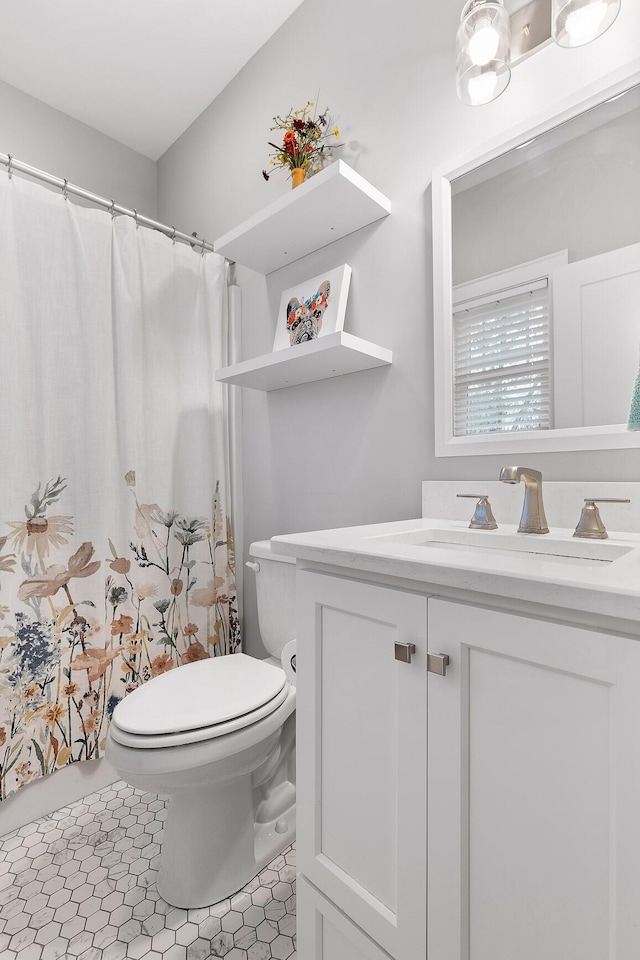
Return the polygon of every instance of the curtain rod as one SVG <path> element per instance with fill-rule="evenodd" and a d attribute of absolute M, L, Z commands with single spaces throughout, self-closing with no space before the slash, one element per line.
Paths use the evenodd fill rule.
<path fill-rule="evenodd" d="M 37 168 L 17 160 L 11 156 L 0 153 L 0 163 L 7 167 L 9 177 L 13 171 L 22 173 L 61 189 L 64 195 L 71 194 L 87 200 L 94 204 L 108 209 L 112 215 L 116 213 L 131 217 L 139 224 L 162 232 L 173 240 L 178 240 L 188 243 L 193 247 L 198 247 L 203 251 L 213 251 L 213 245 L 195 235 L 188 235 L 175 229 L 175 227 L 162 224 L 140 214 L 135 209 L 131 210 L 108 199 L 70 183 L 65 179 L 58 178 Z"/>

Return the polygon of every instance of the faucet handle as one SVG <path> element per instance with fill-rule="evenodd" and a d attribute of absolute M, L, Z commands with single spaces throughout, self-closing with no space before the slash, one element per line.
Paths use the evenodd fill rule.
<path fill-rule="evenodd" d="M 597 504 L 602 502 L 609 503 L 631 503 L 630 499 L 618 498 L 585 498 L 579 522 L 575 529 L 573 536 L 578 538 L 599 539 L 605 539 L 609 537 L 601 517 Z"/>
<path fill-rule="evenodd" d="M 472 494 L 457 494 L 457 498 L 471 498 L 477 500 L 474 514 L 469 524 L 469 528 L 490 530 L 497 529 L 497 524 L 493 515 L 488 495 Z"/>

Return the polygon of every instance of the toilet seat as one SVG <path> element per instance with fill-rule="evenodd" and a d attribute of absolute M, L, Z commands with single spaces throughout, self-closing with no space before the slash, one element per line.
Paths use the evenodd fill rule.
<path fill-rule="evenodd" d="M 287 698 L 290 686 L 282 667 L 241 654 L 232 655 L 188 664 L 157 677 L 139 687 L 117 706 L 112 719 L 111 736 L 122 745 L 145 749 L 177 746 L 220 737 L 253 724 L 274 712 Z"/>

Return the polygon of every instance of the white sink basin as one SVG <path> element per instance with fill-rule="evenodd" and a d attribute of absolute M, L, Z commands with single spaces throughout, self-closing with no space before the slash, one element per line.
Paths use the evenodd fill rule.
<path fill-rule="evenodd" d="M 395 543 L 427 548 L 434 550 L 497 555 L 507 558 L 525 559 L 581 566 L 598 567 L 613 563 L 631 552 L 636 546 L 604 541 L 584 540 L 569 538 L 557 538 L 550 535 L 536 535 L 484 530 L 433 528 L 416 529 L 365 538 L 373 541 Z"/>

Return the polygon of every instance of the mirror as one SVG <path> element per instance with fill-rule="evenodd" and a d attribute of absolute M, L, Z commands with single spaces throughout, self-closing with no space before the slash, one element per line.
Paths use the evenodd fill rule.
<path fill-rule="evenodd" d="M 639 445 L 640 438 L 625 427 L 640 356 L 640 87 L 637 76 L 569 106 L 484 151 L 434 175 L 434 279 L 436 456 L 614 448 Z"/>

